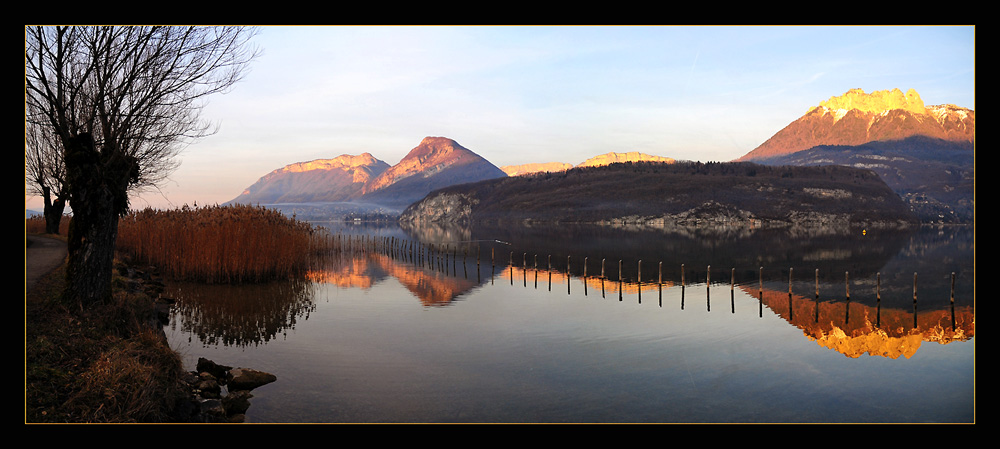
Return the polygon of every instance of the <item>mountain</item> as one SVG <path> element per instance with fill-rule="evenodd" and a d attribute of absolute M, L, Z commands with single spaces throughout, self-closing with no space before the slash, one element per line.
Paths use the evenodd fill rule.
<path fill-rule="evenodd" d="M 515 176 L 534 173 L 545 172 L 553 172 L 564 171 L 574 167 L 572 164 L 557 162 L 551 162 L 549 163 L 532 163 L 503 166 L 499 168 L 509 176 Z"/>
<path fill-rule="evenodd" d="M 291 164 L 265 175 L 229 203 L 252 204 L 299 203 L 314 202 L 333 202 L 348 201 L 359 198 L 364 192 L 365 185 L 390 168 L 389 164 L 375 158 L 367 152 L 357 156 L 342 155 L 332 159 L 322 159 Z"/>
<path fill-rule="evenodd" d="M 637 162 L 594 167 L 581 167 L 558 173 L 543 173 L 457 185 L 435 191 L 408 207 L 399 218 L 403 223 L 513 223 L 532 222 L 625 223 L 662 226 L 731 227 L 755 227 L 823 226 L 843 232 L 853 225 L 880 226 L 909 226 L 917 221 L 901 199 L 872 170 L 837 166 L 807 167 L 762 165 L 751 163 L 674 163 Z"/>
<path fill-rule="evenodd" d="M 335 210 L 357 212 L 350 204 L 365 204 L 400 210 L 435 189 L 451 185 L 506 176 L 504 172 L 483 158 L 450 139 L 441 137 L 426 137 L 397 164 L 391 166 L 367 153 L 358 156 L 344 155 L 335 158 L 292 164 L 265 175 L 229 203 L 279 204 L 284 203 L 343 203 Z"/>
<path fill-rule="evenodd" d="M 613 163 L 634 162 L 640 162 L 645 161 L 671 163 L 676 162 L 672 158 L 650 155 L 638 152 L 630 152 L 622 153 L 611 152 L 593 157 L 575 166 L 576 167 L 587 167 L 608 165 Z M 557 162 L 552 162 L 548 163 L 533 163 L 517 165 L 504 166 L 500 168 L 509 176 L 515 176 L 543 172 L 553 172 L 564 171 L 574 167 L 573 165 L 567 163 Z"/>
<path fill-rule="evenodd" d="M 914 136 L 899 140 L 869 142 L 861 145 L 822 145 L 790 154 L 754 160 L 760 164 L 807 166 L 835 164 L 870 169 L 879 175 L 909 206 L 922 222 L 965 223 L 974 223 L 975 189 L 974 179 L 975 165 L 974 144 L 970 142 L 946 140 L 923 136 Z"/>
<path fill-rule="evenodd" d="M 974 110 L 951 105 L 925 106 L 915 90 L 904 93 L 898 89 L 866 93 L 859 89 L 853 89 L 841 96 L 832 98 L 812 108 L 802 117 L 794 121 L 758 147 L 737 160 L 770 165 L 816 165 L 833 164 L 865 168 L 875 171 L 909 206 L 922 222 L 974 223 L 975 119 Z"/>
<path fill-rule="evenodd" d="M 614 163 L 635 162 L 655 162 L 674 163 L 675 159 L 659 156 L 655 156 L 637 152 L 617 153 L 612 152 L 600 155 L 591 158 L 577 165 L 577 167 L 589 167 L 609 165 Z"/>
<path fill-rule="evenodd" d="M 365 185 L 363 199 L 369 202 L 402 208 L 420 199 L 433 190 L 452 185 L 508 176 L 503 171 L 477 154 L 463 147 L 453 140 L 442 137 L 426 137 L 399 162 Z"/>
<path fill-rule="evenodd" d="M 806 114 L 788 125 L 762 144 L 736 161 L 749 161 L 793 153 L 821 145 L 860 145 L 874 141 L 898 140 L 917 135 L 958 142 L 975 142 L 975 111 L 953 105 L 925 106 L 918 93 L 912 88 L 904 94 L 900 89 L 873 92 L 867 95 L 862 89 L 852 89 L 841 96 L 831 98 L 810 109 Z"/>

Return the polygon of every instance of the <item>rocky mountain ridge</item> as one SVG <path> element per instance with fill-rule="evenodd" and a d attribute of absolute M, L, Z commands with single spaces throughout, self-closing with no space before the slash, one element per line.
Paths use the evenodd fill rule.
<path fill-rule="evenodd" d="M 509 176 L 514 176 L 542 172 L 553 172 L 564 171 L 573 168 L 572 164 L 560 162 L 550 162 L 548 163 L 532 163 L 512 165 L 503 166 L 499 167 Z"/>
<path fill-rule="evenodd" d="M 957 142 L 923 136 L 913 136 L 905 139 L 889 141 L 875 141 L 853 146 L 822 145 L 794 153 L 754 160 L 758 163 L 779 166 L 801 166 L 838 165 L 868 169 L 878 174 L 910 207 L 923 223 L 975 223 L 975 161 L 974 144 L 970 142 Z"/>
<path fill-rule="evenodd" d="M 319 202 L 348 201 L 358 198 L 364 193 L 363 189 L 370 181 L 390 168 L 389 164 L 375 158 L 368 152 L 357 156 L 345 154 L 332 159 L 320 159 L 307 162 L 294 163 L 273 171 L 262 177 L 229 203 L 255 203 L 268 204 L 298 202 Z"/>
<path fill-rule="evenodd" d="M 454 184 L 506 176 L 503 172 L 480 156 L 458 144 L 454 140 L 442 137 L 426 137 L 398 163 L 392 166 L 366 153 L 359 155 L 342 155 L 336 158 L 291 164 L 265 175 L 229 203 L 243 203 L 266 204 L 355 202 L 381 205 L 391 209 L 404 207 L 434 189 Z"/>
<path fill-rule="evenodd" d="M 839 165 L 870 169 L 877 173 L 909 206 L 922 222 L 953 223 L 974 223 L 975 199 L 975 111 L 950 104 L 926 106 L 914 88 L 904 93 L 898 89 L 865 93 L 860 89 L 852 89 L 843 95 L 821 102 L 752 151 L 737 160 L 772 165 L 814 166 L 819 165 Z"/>
<path fill-rule="evenodd" d="M 626 152 L 622 153 L 614 152 L 610 152 L 590 158 L 579 164 L 574 165 L 562 162 L 534 163 L 504 166 L 500 168 L 509 176 L 514 176 L 545 172 L 555 172 L 568 170 L 575 167 L 589 167 L 609 165 L 613 163 L 636 162 L 641 162 L 645 161 L 654 162 L 672 163 L 677 162 L 672 158 L 646 154 L 639 152 Z"/>
<path fill-rule="evenodd" d="M 852 89 L 840 96 L 833 97 L 809 109 L 806 114 L 792 122 L 759 146 L 736 161 L 749 161 L 794 153 L 821 145 L 861 145 L 869 142 L 896 140 L 918 135 L 953 141 L 975 142 L 975 114 L 973 110 L 949 104 L 933 106 L 925 106 L 918 93 L 912 88 L 904 94 L 899 88 L 885 91 L 877 91 L 867 95 L 862 89 Z"/>

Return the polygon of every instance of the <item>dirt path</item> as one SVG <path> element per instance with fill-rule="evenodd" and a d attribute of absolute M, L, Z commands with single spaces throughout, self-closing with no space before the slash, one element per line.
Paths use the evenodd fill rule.
<path fill-rule="evenodd" d="M 65 262 L 67 251 L 66 243 L 60 240 L 46 237 L 30 235 L 26 235 L 25 266 L 25 291 L 26 293 L 32 289 L 39 279 L 58 267 Z"/>

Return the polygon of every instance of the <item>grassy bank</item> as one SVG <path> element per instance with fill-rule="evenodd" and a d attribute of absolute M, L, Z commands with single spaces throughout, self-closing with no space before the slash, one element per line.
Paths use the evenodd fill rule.
<path fill-rule="evenodd" d="M 153 314 L 152 299 L 140 293 L 127 293 L 121 282 L 116 282 L 112 301 L 82 311 L 69 306 L 60 299 L 65 275 L 64 266 L 39 281 L 38 286 L 25 298 L 25 423 L 102 423 L 169 422 L 176 421 L 171 412 L 189 393 L 181 381 L 183 370 L 179 357 L 167 344 L 159 330 L 147 325 Z"/>

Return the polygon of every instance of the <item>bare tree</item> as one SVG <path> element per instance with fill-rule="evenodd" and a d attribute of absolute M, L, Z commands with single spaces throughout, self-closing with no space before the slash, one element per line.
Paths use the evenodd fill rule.
<path fill-rule="evenodd" d="M 70 225 L 66 294 L 84 305 L 109 297 L 118 218 L 129 211 L 128 192 L 160 184 L 176 168 L 178 152 L 191 141 L 214 133 L 214 127 L 200 118 L 207 96 L 225 92 L 241 79 L 258 52 L 249 42 L 257 30 L 240 27 L 127 26 L 123 27 L 28 26 L 26 30 L 26 122 L 42 126 L 56 138 L 53 147 L 62 150 L 69 204 L 74 213 Z"/>
<path fill-rule="evenodd" d="M 42 197 L 44 201 L 43 213 L 46 223 L 46 233 L 53 234 L 58 234 L 67 199 L 68 191 L 65 187 L 65 166 L 62 159 L 61 145 L 57 142 L 50 129 L 26 120 L 25 125 L 25 167 L 26 191 Z"/>

